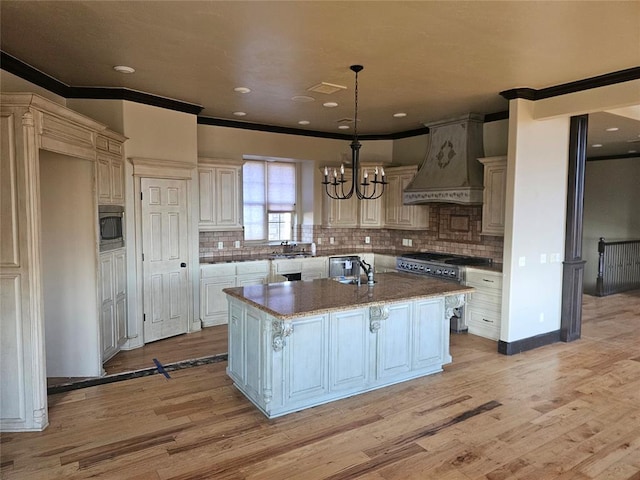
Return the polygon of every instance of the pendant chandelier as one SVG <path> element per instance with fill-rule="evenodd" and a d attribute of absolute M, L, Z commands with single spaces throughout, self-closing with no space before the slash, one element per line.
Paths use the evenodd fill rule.
<path fill-rule="evenodd" d="M 339 170 L 335 169 L 330 170 L 328 167 L 324 166 L 324 179 L 322 183 L 325 187 L 325 192 L 330 198 L 338 200 L 349 199 L 355 194 L 358 199 L 369 200 L 373 200 L 378 198 L 383 194 L 386 183 L 384 169 L 376 166 L 373 171 L 373 179 L 370 179 L 370 173 L 365 169 L 360 173 L 359 151 L 361 147 L 358 137 L 358 73 L 365 68 L 361 65 L 353 65 L 349 67 L 355 74 L 355 103 L 354 126 L 354 134 L 353 139 L 350 145 L 352 153 L 351 164 L 351 180 L 345 179 L 345 167 L 343 163 Z M 350 186 L 345 187 L 345 185 L 350 182 Z"/>

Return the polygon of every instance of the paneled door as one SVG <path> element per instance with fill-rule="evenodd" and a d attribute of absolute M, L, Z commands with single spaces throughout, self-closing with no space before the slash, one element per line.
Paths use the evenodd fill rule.
<path fill-rule="evenodd" d="M 142 214 L 144 305 L 144 339 L 145 343 L 188 332 L 188 266 L 186 180 L 141 178 L 142 206 Z"/>

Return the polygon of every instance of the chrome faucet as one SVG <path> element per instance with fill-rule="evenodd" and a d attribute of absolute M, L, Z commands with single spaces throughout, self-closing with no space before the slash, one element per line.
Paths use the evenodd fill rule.
<path fill-rule="evenodd" d="M 375 284 L 373 267 L 369 264 L 363 260 L 359 258 L 358 261 L 359 264 L 366 274 L 367 276 L 367 283 L 369 286 L 373 286 Z M 358 284 L 360 284 L 360 276 L 358 276 Z"/>

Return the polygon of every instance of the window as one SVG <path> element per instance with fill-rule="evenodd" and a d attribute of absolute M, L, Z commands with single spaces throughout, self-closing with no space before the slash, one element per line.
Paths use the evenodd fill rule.
<path fill-rule="evenodd" d="M 243 167 L 243 212 L 246 241 L 276 241 L 291 240 L 295 213 L 296 187 L 296 167 L 295 163 L 255 161 L 247 161 Z"/>

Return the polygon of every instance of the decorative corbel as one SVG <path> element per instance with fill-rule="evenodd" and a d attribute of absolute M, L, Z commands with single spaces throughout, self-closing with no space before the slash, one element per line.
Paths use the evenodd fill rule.
<path fill-rule="evenodd" d="M 380 329 L 381 325 L 380 321 L 388 319 L 389 315 L 389 306 L 371 306 L 369 310 L 370 324 L 370 329 L 371 333 L 376 333 Z"/>
<path fill-rule="evenodd" d="M 275 352 L 281 351 L 286 345 L 285 338 L 291 335 L 293 331 L 293 326 L 291 321 L 275 320 L 272 323 L 272 330 L 273 334 L 272 339 L 272 347 Z"/>

